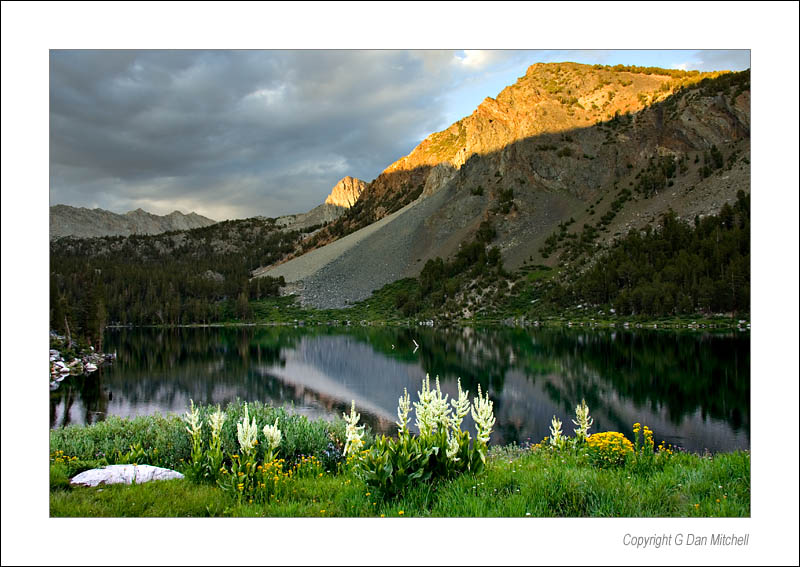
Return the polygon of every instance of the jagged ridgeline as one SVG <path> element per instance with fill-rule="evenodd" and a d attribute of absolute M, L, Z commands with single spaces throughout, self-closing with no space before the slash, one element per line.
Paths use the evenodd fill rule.
<path fill-rule="evenodd" d="M 118 214 L 98 208 L 92 209 L 62 205 L 50 206 L 50 239 L 54 240 L 62 237 L 71 236 L 81 238 L 138 234 L 156 234 L 170 231 L 187 230 L 208 226 L 217 222 L 193 212 L 185 215 L 178 211 L 162 216 L 149 213 L 140 208 L 123 214 Z"/>
<path fill-rule="evenodd" d="M 481 203 L 479 214 L 471 214 L 469 221 L 498 207 L 506 213 L 516 209 L 528 220 L 512 224 L 552 225 L 564 219 L 563 214 L 603 196 L 607 201 L 593 210 L 608 209 L 615 187 L 627 187 L 635 175 L 646 169 L 648 177 L 634 183 L 638 196 L 651 197 L 671 184 L 662 182 L 662 173 L 653 170 L 664 166 L 662 158 L 695 162 L 700 155 L 700 168 L 681 164 L 680 173 L 712 172 L 707 154 L 714 147 L 726 159 L 743 160 L 749 156 L 749 70 L 741 73 L 685 71 L 650 67 L 559 64 L 533 64 L 525 75 L 494 98 L 488 97 L 473 113 L 440 132 L 434 133 L 368 184 L 361 197 L 349 211 L 314 238 L 318 247 L 370 224 L 416 200 L 449 185 L 458 187 Z M 462 216 L 465 208 L 475 209 L 474 203 L 444 207 Z M 537 203 L 534 195 L 550 195 L 548 203 Z M 511 254 L 514 265 L 520 261 L 521 254 Z M 500 229 L 500 239 L 513 228 Z M 539 238 L 541 230 L 531 235 Z"/>
<path fill-rule="evenodd" d="M 51 243 L 50 265 L 51 275 L 51 324 L 54 329 L 63 330 L 65 314 L 74 333 L 91 334 L 91 328 L 101 323 L 161 324 L 204 323 L 238 317 L 249 317 L 249 301 L 277 295 L 280 280 L 261 278 L 250 281 L 251 270 L 261 265 L 273 263 L 291 252 L 302 238 L 320 227 L 313 226 L 300 230 L 282 230 L 274 219 L 252 218 L 217 223 L 204 228 L 153 235 L 120 236 L 82 239 L 66 237 Z M 105 313 L 99 322 L 96 314 L 99 308 Z"/>

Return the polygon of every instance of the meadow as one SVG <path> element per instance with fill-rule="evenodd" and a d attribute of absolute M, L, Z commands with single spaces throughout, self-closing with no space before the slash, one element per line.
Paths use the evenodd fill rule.
<path fill-rule="evenodd" d="M 65 517 L 406 517 L 750 517 L 750 455 L 748 451 L 693 455 L 656 442 L 649 428 L 633 423 L 631 439 L 616 432 L 589 432 L 592 417 L 576 408 L 575 436 L 569 437 L 554 418 L 550 436 L 531 446 L 488 446 L 488 431 L 492 426 L 491 402 L 479 396 L 470 408 L 466 395 L 447 404 L 440 391 L 423 385 L 422 398 L 412 409 L 409 397 L 399 399 L 397 436 L 375 437 L 359 421 L 355 410 L 332 422 L 313 420 L 262 404 L 233 403 L 224 408 L 194 405 L 184 416 L 115 418 L 87 426 L 71 426 L 50 431 L 50 516 Z M 69 480 L 79 472 L 113 463 L 150 464 L 175 469 L 186 475 L 184 479 L 128 485 L 71 486 Z M 468 411 L 478 414 L 476 436 L 460 431 L 459 420 Z M 410 412 L 416 410 L 415 432 L 408 426 Z"/>

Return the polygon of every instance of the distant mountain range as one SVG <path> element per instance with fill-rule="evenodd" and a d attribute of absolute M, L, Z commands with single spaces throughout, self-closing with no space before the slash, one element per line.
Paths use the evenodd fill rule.
<path fill-rule="evenodd" d="M 91 209 L 60 204 L 50 207 L 50 241 L 63 237 L 87 238 L 108 236 L 151 235 L 174 231 L 182 231 L 205 227 L 218 222 L 193 212 L 185 215 L 177 210 L 167 215 L 161 216 L 150 213 L 140 208 L 123 214 L 118 214 L 99 208 Z M 339 218 L 354 204 L 368 184 L 357 178 L 346 176 L 334 186 L 324 203 L 305 213 L 291 214 L 275 218 L 276 226 L 289 230 L 302 230 L 314 226 L 323 225 Z"/>
<path fill-rule="evenodd" d="M 179 230 L 188 230 L 207 226 L 218 222 L 192 212 L 185 215 L 177 210 L 163 216 L 148 213 L 140 208 L 123 214 L 117 214 L 100 208 L 90 209 L 59 204 L 50 207 L 50 240 L 68 236 L 83 238 L 110 236 L 128 236 L 134 234 L 156 234 Z"/>

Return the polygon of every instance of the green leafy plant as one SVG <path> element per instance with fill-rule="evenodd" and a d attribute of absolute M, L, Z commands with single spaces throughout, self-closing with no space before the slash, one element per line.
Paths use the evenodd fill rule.
<path fill-rule="evenodd" d="M 418 394 L 419 401 L 413 404 L 416 417 L 415 423 L 420 435 L 413 435 L 408 427 L 411 402 L 407 390 L 398 401 L 398 438 L 379 437 L 369 449 L 362 451 L 357 423 L 359 417 L 352 406 L 350 416 L 345 416 L 348 426 L 347 453 L 355 472 L 376 494 L 386 498 L 394 497 L 402 493 L 412 484 L 450 478 L 468 471 L 478 473 L 484 468 L 488 451 L 489 436 L 494 425 L 493 405 L 487 394 L 484 398 L 479 385 L 478 396 L 471 407 L 468 396 L 469 392 L 463 390 L 458 382 L 459 398 L 450 400 L 442 392 L 437 378 L 435 390 L 430 387 L 430 380 L 427 375 Z M 470 412 L 476 425 L 476 438 L 472 440 L 469 433 L 461 430 L 462 419 Z"/>
<path fill-rule="evenodd" d="M 130 445 L 128 451 L 124 453 L 116 449 L 112 456 L 111 461 L 117 464 L 147 464 L 156 459 L 152 458 L 150 454 L 157 455 L 159 449 L 155 448 L 150 451 L 144 449 L 141 444 L 137 442 L 137 443 Z"/>
<path fill-rule="evenodd" d="M 638 422 L 633 425 L 634 438 L 633 451 L 629 457 L 629 465 L 638 473 L 649 473 L 662 467 L 671 459 L 674 454 L 673 447 L 663 441 L 661 442 L 656 450 L 653 431 L 647 426 L 643 426 Z"/>

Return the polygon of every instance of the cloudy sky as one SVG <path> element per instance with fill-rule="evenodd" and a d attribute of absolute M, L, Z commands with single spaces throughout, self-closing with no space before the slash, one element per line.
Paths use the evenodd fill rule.
<path fill-rule="evenodd" d="M 156 214 L 194 211 L 217 220 L 304 212 L 322 202 L 334 184 L 346 174 L 369 181 L 430 134 L 471 113 L 486 96 L 495 96 L 535 62 L 574 61 L 587 63 L 653 65 L 672 68 L 708 70 L 741 70 L 750 67 L 750 51 L 619 51 L 597 50 L 563 51 L 438 50 L 429 51 L 357 50 L 253 50 L 225 51 L 51 50 L 49 54 L 50 132 L 50 203 L 102 208 L 121 213 L 140 207 Z"/>

